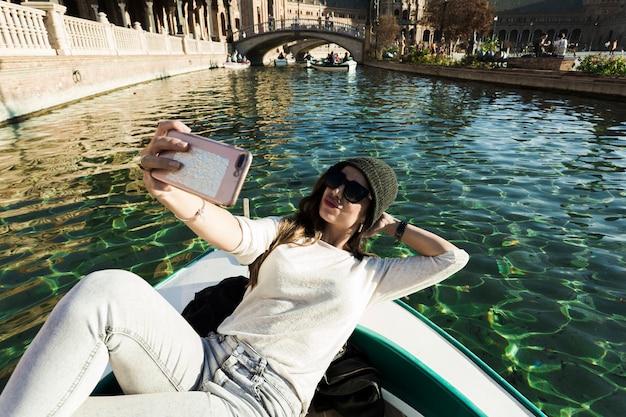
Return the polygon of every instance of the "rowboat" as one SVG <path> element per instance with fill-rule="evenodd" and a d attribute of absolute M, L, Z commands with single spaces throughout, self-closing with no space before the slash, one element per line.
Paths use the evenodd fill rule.
<path fill-rule="evenodd" d="M 224 68 L 236 70 L 249 68 L 251 65 L 250 61 L 237 62 L 227 61 L 228 62 L 224 62 Z"/>
<path fill-rule="evenodd" d="M 325 62 L 322 63 L 318 62 L 312 62 L 310 66 L 321 71 L 338 72 L 342 72 L 355 71 L 357 66 L 357 62 L 353 60 L 349 60 L 342 63 L 336 64 L 332 64 Z"/>
<path fill-rule="evenodd" d="M 381 375 L 387 417 L 546 417 L 541 411 L 484 363 L 436 325 L 403 302 L 391 301 L 369 307 L 351 338 L 352 342 L 365 351 Z M 198 291 L 227 277 L 247 274 L 247 268 L 238 264 L 233 257 L 222 251 L 210 251 L 172 275 L 156 288 L 178 311 L 182 310 Z M 94 393 L 98 395 L 120 393 L 113 376 L 109 373 L 100 383 Z M 334 411 L 317 412 L 310 410 L 308 417 L 341 417 Z"/>

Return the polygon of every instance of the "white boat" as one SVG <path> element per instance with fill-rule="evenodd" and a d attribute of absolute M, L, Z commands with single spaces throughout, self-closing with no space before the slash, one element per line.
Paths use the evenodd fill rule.
<path fill-rule="evenodd" d="M 250 61 L 238 62 L 230 62 L 226 61 L 228 62 L 224 62 L 224 68 L 229 69 L 236 70 L 249 68 L 251 65 Z"/>
<path fill-rule="evenodd" d="M 486 365 L 460 344 L 423 316 L 402 302 L 386 302 L 368 309 L 354 333 L 351 340 L 367 353 L 374 365 L 381 373 L 387 417 L 530 417 L 546 417 L 543 413 Z M 247 268 L 238 264 L 233 257 L 221 251 L 214 251 L 206 254 L 174 274 L 156 288 L 180 312 L 198 291 L 227 277 L 247 274 Z M 111 373 L 101 381 L 96 390 L 98 394 L 115 393 L 117 388 L 113 377 Z M 310 410 L 308 416 L 339 417 L 334 411 L 319 413 Z"/>
<path fill-rule="evenodd" d="M 321 71 L 340 72 L 344 72 L 355 71 L 357 66 L 357 62 L 353 60 L 349 60 L 342 63 L 336 64 L 332 64 L 325 62 L 319 63 L 321 62 L 312 62 L 310 66 Z"/>
<path fill-rule="evenodd" d="M 283 58 L 275 58 L 274 61 L 274 65 L 277 67 L 281 67 L 290 65 L 294 65 L 296 62 L 295 58 L 289 57 L 285 57 Z"/>

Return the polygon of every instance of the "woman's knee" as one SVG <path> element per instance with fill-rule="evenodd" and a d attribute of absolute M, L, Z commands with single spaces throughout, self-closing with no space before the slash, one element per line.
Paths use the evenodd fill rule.
<path fill-rule="evenodd" d="M 106 296 L 114 296 L 126 294 L 130 291 L 136 291 L 141 289 L 150 288 L 149 284 L 136 274 L 123 270 L 109 269 L 111 270 L 103 270 L 94 272 L 87 275 L 75 286 L 75 291 L 99 297 Z"/>
<path fill-rule="evenodd" d="M 66 294 L 60 304 L 75 314 L 81 315 L 89 312 L 98 310 L 101 307 L 109 307 L 112 301 L 121 302 L 127 298 L 131 304 L 136 298 L 137 294 L 143 290 L 151 289 L 150 285 L 137 275 L 123 270 L 103 270 L 88 274 Z"/>

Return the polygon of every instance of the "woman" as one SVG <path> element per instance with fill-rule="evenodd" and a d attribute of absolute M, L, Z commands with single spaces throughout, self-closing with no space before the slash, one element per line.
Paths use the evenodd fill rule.
<path fill-rule="evenodd" d="M 21 360 L 0 398 L 0 414 L 4 416 L 198 416 L 293 416 L 305 415 L 317 384 L 332 359 L 354 329 L 367 305 L 404 296 L 439 282 L 463 267 L 469 258 L 466 253 L 439 236 L 400 221 L 385 212 L 397 195 L 397 179 L 391 167 L 374 158 L 353 158 L 333 166 L 317 181 L 310 196 L 303 199 L 295 216 L 290 219 L 269 218 L 254 220 L 240 217 L 184 191 L 155 180 L 148 171 L 155 169 L 179 169 L 178 162 L 157 156 L 165 150 L 186 151 L 187 143 L 164 135 L 171 129 L 187 132 L 191 129 L 177 121 L 161 122 L 151 143 L 142 151 L 141 165 L 147 190 L 207 242 L 234 255 L 243 264 L 250 264 L 250 285 L 239 307 L 219 326 L 218 331 L 202 339 L 170 305 L 142 279 L 126 271 L 101 271 L 88 275 L 61 300 Z M 366 255 L 361 248 L 361 239 L 381 232 L 392 235 L 422 255 L 395 259 Z M 115 397 L 88 397 L 102 373 L 108 360 L 126 395 Z"/>

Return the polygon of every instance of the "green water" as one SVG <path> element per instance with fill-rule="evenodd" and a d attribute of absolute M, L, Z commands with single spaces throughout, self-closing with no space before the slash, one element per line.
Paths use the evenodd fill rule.
<path fill-rule="evenodd" d="M 439 286 L 411 296 L 409 302 L 462 342 L 550 416 L 621 416 L 626 406 L 626 173 L 626 110 L 622 103 L 430 79 L 360 67 L 355 75 L 324 73 L 301 69 L 254 68 L 244 71 L 211 70 L 148 83 L 91 99 L 0 129 L 0 367 L 0 387 L 5 383 L 13 367 L 57 300 L 83 275 L 100 268 L 130 269 L 154 284 L 208 248 L 145 192 L 136 165 L 138 152 L 149 139 L 158 119 L 181 118 L 200 134 L 248 148 L 255 158 L 241 197 L 250 198 L 252 215 L 290 214 L 322 170 L 342 158 L 368 154 L 386 159 L 397 171 L 402 190 L 389 212 L 451 239 L 472 255 L 468 267 Z M 391 238 L 382 237 L 372 242 L 372 249 L 381 255 L 402 256 L 408 248 L 394 246 Z"/>

